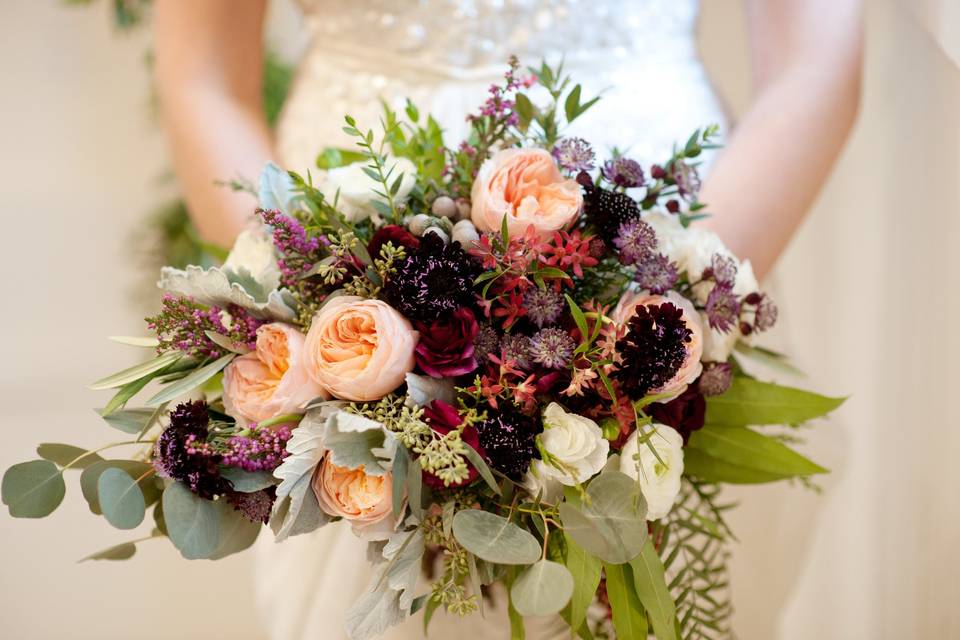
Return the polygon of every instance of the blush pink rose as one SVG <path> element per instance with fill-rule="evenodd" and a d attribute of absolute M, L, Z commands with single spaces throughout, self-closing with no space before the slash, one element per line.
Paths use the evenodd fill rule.
<path fill-rule="evenodd" d="M 256 349 L 252 352 L 236 358 L 224 370 L 223 399 L 226 412 L 238 420 L 250 422 L 260 422 L 283 414 L 298 413 L 313 399 L 326 396 L 320 386 L 309 377 L 304 363 L 303 352 L 305 337 L 293 327 L 282 323 L 272 323 L 261 326 L 257 331 Z"/>
<path fill-rule="evenodd" d="M 472 189 L 472 203 L 471 220 L 479 231 L 500 231 L 503 218 L 507 216 L 507 227 L 511 235 L 519 235 L 532 225 L 541 236 L 548 235 L 571 224 L 579 214 L 582 204 L 582 194 L 580 186 L 575 180 L 564 178 L 551 155 L 546 150 L 512 148 L 500 150 L 482 164 Z"/>
<path fill-rule="evenodd" d="M 388 473 L 381 475 L 367 475 L 362 466 L 355 469 L 350 469 L 333 464 L 326 456 L 313 475 L 312 486 L 322 510 L 329 515 L 342 517 L 352 522 L 355 528 L 374 524 L 387 518 L 392 512 L 392 475 Z"/>
<path fill-rule="evenodd" d="M 418 340 L 418 334 L 401 314 L 382 301 L 352 296 L 340 296 L 330 300 L 315 316 L 305 341 L 305 359 L 308 375 L 323 389 L 337 399 L 356 401 L 370 401 L 382 398 L 405 382 L 405 374 L 413 370 L 415 363 L 414 351 Z"/>
<path fill-rule="evenodd" d="M 686 357 L 683 364 L 671 380 L 659 389 L 651 390 L 653 394 L 667 393 L 674 397 L 683 393 L 687 386 L 698 378 L 703 368 L 701 361 L 704 341 L 704 330 L 698 313 L 692 302 L 674 291 L 669 292 L 665 295 L 655 295 L 640 291 L 628 291 L 622 297 L 610 315 L 611 319 L 618 324 L 626 324 L 634 314 L 637 305 L 659 305 L 667 301 L 682 310 L 686 326 L 692 331 L 691 339 L 686 346 Z"/>

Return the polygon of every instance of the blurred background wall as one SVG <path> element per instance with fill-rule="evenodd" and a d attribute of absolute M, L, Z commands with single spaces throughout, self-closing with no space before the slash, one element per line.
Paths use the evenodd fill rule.
<path fill-rule="evenodd" d="M 784 321 L 773 342 L 790 351 L 818 388 L 853 395 L 834 420 L 813 434 L 807 450 L 836 470 L 819 497 L 786 485 L 742 491 L 735 525 L 742 542 L 732 569 L 737 602 L 735 626 L 744 640 L 792 639 L 958 638 L 960 503 L 953 492 L 960 483 L 960 429 L 950 402 L 956 395 L 960 347 L 954 328 L 960 305 L 957 252 L 960 209 L 960 16 L 947 0 L 876 0 L 869 8 L 865 90 L 860 123 L 833 177 L 771 282 L 782 301 Z M 53 0 L 5 0 L 0 8 L 0 75 L 4 90 L 0 121 L 3 238 L 0 265 L 6 294 L 0 321 L 5 366 L 0 369 L 0 420 L 5 436 L 0 468 L 32 457 L 32 446 L 43 440 L 94 446 L 112 435 L 91 409 L 105 400 L 82 384 L 135 361 L 136 351 L 101 339 L 106 335 L 141 335 L 145 310 L 131 302 L 131 291 L 151 278 L 129 270 L 131 235 L 168 187 L 158 178 L 168 165 L 164 144 L 149 116 L 148 31 L 117 37 L 105 6 L 75 11 Z M 77 558 L 131 537 L 90 516 L 73 477 L 64 506 L 48 520 L 16 522 L 0 513 L 0 636 L 13 639 L 214 637 L 253 640 L 263 638 L 253 608 L 248 557 L 190 564 L 160 540 L 145 543 L 132 561 L 76 563 Z M 751 92 L 740 1 L 703 0 L 701 43 L 707 65 L 735 113 L 744 109 Z M 297 51 L 296 14 L 286 0 L 274 2 L 270 39 L 290 56 Z"/>

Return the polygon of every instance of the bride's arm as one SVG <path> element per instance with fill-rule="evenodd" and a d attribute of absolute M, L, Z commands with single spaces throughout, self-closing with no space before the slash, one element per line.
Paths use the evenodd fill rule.
<path fill-rule="evenodd" d="M 249 220 L 255 203 L 249 195 L 218 186 L 213 182 L 240 176 L 255 178 L 264 164 L 272 157 L 271 139 L 262 106 L 261 79 L 263 58 L 262 31 L 266 0 L 157 0 L 155 4 L 156 78 L 162 116 L 170 140 L 175 170 L 183 188 L 192 219 L 206 240 L 229 247 Z"/>
<path fill-rule="evenodd" d="M 862 47 L 862 0 L 746 0 L 756 97 L 712 169 L 700 197 L 716 215 L 705 221 L 738 255 L 750 258 L 759 278 L 768 273 L 811 205 L 839 153 L 855 119 L 859 100 Z"/>

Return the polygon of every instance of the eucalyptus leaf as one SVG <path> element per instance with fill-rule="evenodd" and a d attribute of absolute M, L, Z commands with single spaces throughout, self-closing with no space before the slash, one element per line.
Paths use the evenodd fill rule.
<path fill-rule="evenodd" d="M 706 420 L 709 424 L 716 425 L 736 426 L 782 424 L 792 425 L 823 416 L 838 408 L 846 398 L 833 398 L 794 388 L 759 381 L 738 375 L 724 394 L 707 398 Z"/>
<path fill-rule="evenodd" d="M 253 472 L 231 467 L 224 467 L 220 469 L 220 476 L 230 482 L 234 491 L 245 493 L 249 493 L 261 490 L 276 485 L 277 481 L 271 473 L 263 471 L 259 471 Z"/>
<path fill-rule="evenodd" d="M 79 562 L 91 560 L 111 560 L 115 561 L 128 559 L 134 556 L 137 550 L 135 542 L 125 542 L 105 549 L 82 558 Z"/>
<path fill-rule="evenodd" d="M 217 560 L 242 551 L 250 547 L 255 541 L 263 527 L 259 522 L 255 523 L 250 521 L 223 500 L 217 500 L 216 504 L 219 511 L 219 543 L 216 550 L 208 557 L 212 560 Z"/>
<path fill-rule="evenodd" d="M 712 457 L 743 468 L 776 476 L 780 479 L 807 476 L 826 472 L 826 469 L 817 465 L 788 447 L 780 441 L 744 427 L 722 427 L 711 424 L 697 431 L 691 436 L 688 449 L 696 449 Z"/>
<path fill-rule="evenodd" d="M 515 565 L 529 565 L 540 559 L 542 548 L 534 536 L 505 518 L 489 512 L 473 509 L 465 509 L 456 513 L 453 519 L 453 532 L 456 539 L 462 546 L 481 559 L 498 564 Z"/>
<path fill-rule="evenodd" d="M 111 426 L 123 432 L 130 434 L 139 434 L 154 415 L 155 409 L 138 408 L 136 409 L 126 409 L 112 412 L 108 414 L 102 412 L 106 409 L 98 411 L 106 422 Z"/>
<path fill-rule="evenodd" d="M 13 465 L 3 474 L 1 494 L 3 503 L 8 506 L 10 515 L 19 518 L 42 518 L 53 512 L 62 501 L 65 494 L 65 485 L 61 472 L 54 463 L 46 460 L 36 460 Z"/>
<path fill-rule="evenodd" d="M 230 353 L 205 366 L 194 371 L 185 377 L 166 387 L 151 398 L 146 402 L 147 406 L 155 407 L 172 400 L 200 386 L 221 371 L 233 360 L 236 354 Z"/>
<path fill-rule="evenodd" d="M 62 467 L 70 466 L 69 468 L 82 470 L 96 463 L 104 460 L 101 456 L 77 446 L 58 443 L 42 443 L 37 448 L 37 453 L 41 458 L 55 463 Z"/>
<path fill-rule="evenodd" d="M 145 514 L 145 499 L 137 481 L 126 472 L 115 467 L 105 469 L 98 479 L 98 495 L 100 507 L 104 516 L 110 524 L 119 529 L 132 529 L 136 527 L 143 521 Z"/>
<path fill-rule="evenodd" d="M 178 482 L 172 482 L 164 490 L 162 502 L 164 519 L 170 539 L 185 559 L 209 558 L 218 550 L 220 539 L 220 511 L 213 501 L 204 499 L 194 494 L 185 486 Z"/>
<path fill-rule="evenodd" d="M 676 640 L 676 606 L 668 588 L 663 565 L 651 541 L 647 540 L 640 555 L 630 562 L 636 594 L 643 605 L 650 623 L 658 640 Z"/>
<path fill-rule="evenodd" d="M 613 624 L 615 629 L 617 638 L 628 639 L 646 639 L 648 635 L 648 623 L 643 607 L 635 591 L 632 578 L 630 566 L 626 564 L 620 564 L 616 565 L 604 563 L 604 569 L 608 597 L 612 611 Z"/>
<path fill-rule="evenodd" d="M 570 572 L 564 565 L 548 560 L 540 560 L 523 571 L 514 582 L 511 588 L 511 600 L 518 613 L 525 616 L 544 616 L 558 612 L 569 602 L 574 590 L 574 580 Z"/>
<path fill-rule="evenodd" d="M 569 607 L 569 617 L 568 622 L 572 629 L 579 629 L 586 620 L 587 611 L 595 596 L 601 577 L 602 566 L 600 560 L 588 553 L 582 548 L 569 535 L 564 534 L 566 550 L 565 559 L 565 565 L 573 577 L 574 587 Z"/>
<path fill-rule="evenodd" d="M 610 564 L 621 564 L 629 561 L 639 554 L 647 537 L 646 506 L 636 482 L 624 474 L 617 471 L 606 471 L 594 479 L 587 488 L 587 496 L 579 507 L 566 500 L 560 504 L 559 511 L 565 532 L 587 552 Z"/>
<path fill-rule="evenodd" d="M 148 501 L 152 501 L 151 492 L 156 493 L 154 477 L 145 477 L 146 472 L 151 469 L 151 465 L 141 461 L 123 460 L 102 460 L 83 470 L 80 477 L 81 492 L 87 501 L 91 512 L 98 515 L 102 514 L 98 492 L 98 484 L 100 475 L 107 469 L 112 468 L 120 469 L 128 473 L 131 477 L 138 478 L 143 477 L 140 483 L 140 487 Z"/>
<path fill-rule="evenodd" d="M 146 362 L 136 365 L 114 374 L 101 379 L 88 386 L 91 390 L 99 390 L 119 387 L 138 380 L 167 366 L 181 358 L 183 354 L 179 352 L 168 352 Z"/>

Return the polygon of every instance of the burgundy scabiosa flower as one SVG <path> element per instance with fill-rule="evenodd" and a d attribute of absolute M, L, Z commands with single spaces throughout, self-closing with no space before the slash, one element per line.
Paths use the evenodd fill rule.
<path fill-rule="evenodd" d="M 732 285 L 724 283 L 718 283 L 711 290 L 707 298 L 705 308 L 710 327 L 726 333 L 738 324 L 741 305 L 737 297 L 733 292 Z"/>
<path fill-rule="evenodd" d="M 397 265 L 395 272 L 389 277 L 383 291 L 386 300 L 389 304 L 409 318 L 425 322 L 433 321 L 462 307 L 471 305 L 474 301 L 473 281 L 478 272 L 478 265 L 463 251 L 458 241 L 447 244 L 435 233 L 422 236 L 420 246 Z"/>
<path fill-rule="evenodd" d="M 639 284 L 640 288 L 649 291 L 654 294 L 662 295 L 674 287 L 678 280 L 678 268 L 665 255 L 649 251 L 635 266 L 635 273 L 634 280 Z"/>
<path fill-rule="evenodd" d="M 476 428 L 479 434 L 479 442 L 491 467 L 499 471 L 513 480 L 519 481 L 526 472 L 532 459 L 537 456 L 535 441 L 536 435 L 543 430 L 538 417 L 526 416 L 511 405 L 504 403 L 499 412 L 488 411 L 488 418 L 476 424 Z"/>
<path fill-rule="evenodd" d="M 573 173 L 592 170 L 594 166 L 595 153 L 589 143 L 581 138 L 563 138 L 554 146 L 552 154 L 558 165 L 562 168 Z"/>
<path fill-rule="evenodd" d="M 617 158 L 609 160 L 604 164 L 602 171 L 603 177 L 609 182 L 618 187 L 627 188 L 632 188 L 642 186 L 645 181 L 644 174 L 641 165 L 636 161 L 622 156 Z"/>
<path fill-rule="evenodd" d="M 524 304 L 527 312 L 526 317 L 539 327 L 543 327 L 554 323 L 559 319 L 565 308 L 564 300 L 560 294 L 549 288 L 531 287 L 525 294 Z"/>
<path fill-rule="evenodd" d="M 533 335 L 530 339 L 529 353 L 532 361 L 549 369 L 559 369 L 564 367 L 571 361 L 573 353 L 576 347 L 576 341 L 564 330 L 557 328 L 545 328 Z"/>
<path fill-rule="evenodd" d="M 618 249 L 620 262 L 625 265 L 631 265 L 642 261 L 657 245 L 656 235 L 652 227 L 646 222 L 640 219 L 626 221 L 618 227 L 617 236 L 613 239 L 613 243 Z"/>
<path fill-rule="evenodd" d="M 425 421 L 430 428 L 440 434 L 446 434 L 460 426 L 463 421 L 459 413 L 455 407 L 441 400 L 435 400 L 423 408 L 424 417 Z M 465 480 L 449 485 L 444 485 L 443 481 L 434 474 L 424 471 L 422 475 L 424 482 L 434 490 L 439 490 L 447 488 L 462 487 L 470 484 L 478 478 L 479 473 L 473 465 L 468 463 L 468 475 Z M 463 442 L 478 452 L 481 456 L 485 455 L 484 450 L 481 446 L 477 429 L 472 426 L 466 426 L 461 433 L 461 438 Z"/>
<path fill-rule="evenodd" d="M 692 340 L 692 331 L 686 324 L 681 309 L 669 302 L 658 305 L 640 305 L 636 307 L 635 314 L 629 321 L 627 334 L 616 343 L 616 350 L 622 357 L 621 368 L 612 375 L 630 398 L 638 399 L 668 383 L 684 364 L 687 356 L 687 344 Z"/>
<path fill-rule="evenodd" d="M 479 365 L 475 356 L 475 340 L 481 330 L 471 310 L 465 307 L 456 310 L 454 313 L 429 323 L 420 322 L 416 323 L 420 336 L 415 352 L 416 361 L 420 368 L 431 377 L 454 377 L 472 372 Z"/>
<path fill-rule="evenodd" d="M 397 225 L 385 225 L 376 231 L 368 243 L 367 248 L 372 259 L 375 260 L 380 257 L 382 247 L 389 241 L 395 248 L 403 247 L 410 251 L 416 250 L 419 246 L 420 240 L 406 229 Z"/>
<path fill-rule="evenodd" d="M 153 463 L 159 475 L 182 483 L 199 496 L 208 500 L 231 489 L 229 483 L 221 478 L 218 471 L 218 457 L 196 452 L 193 447 L 193 442 L 205 442 L 208 435 L 209 418 L 207 404 L 201 401 L 190 401 L 179 405 L 170 413 L 170 424 L 160 435 L 155 445 Z"/>
<path fill-rule="evenodd" d="M 644 410 L 657 422 L 671 427 L 679 432 L 685 445 L 688 441 L 692 433 L 702 428 L 705 422 L 706 403 L 703 394 L 694 386 L 690 386 L 682 394 L 666 403 L 653 403 Z"/>
<path fill-rule="evenodd" d="M 589 175 L 583 171 L 577 176 L 577 181 L 585 190 L 584 205 L 584 211 L 587 217 L 597 228 L 602 239 L 611 240 L 617 235 L 620 225 L 639 219 L 641 214 L 640 209 L 636 202 L 627 194 L 602 188 L 595 185 Z"/>

